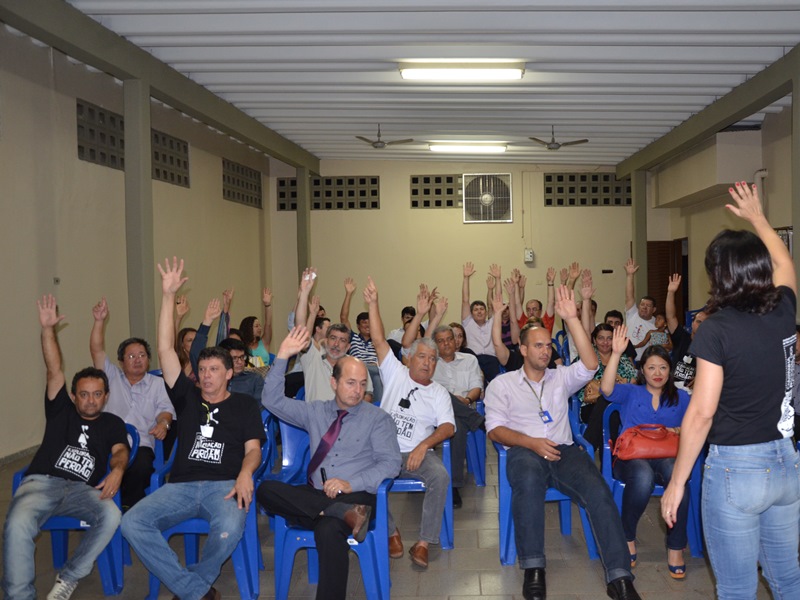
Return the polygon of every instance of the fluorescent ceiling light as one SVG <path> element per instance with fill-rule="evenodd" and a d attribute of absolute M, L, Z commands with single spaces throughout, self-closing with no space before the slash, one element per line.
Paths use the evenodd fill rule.
<path fill-rule="evenodd" d="M 466 143 L 458 144 L 447 144 L 437 143 L 435 144 L 430 144 L 429 148 L 432 152 L 464 154 L 497 154 L 506 152 L 507 146 L 503 144 L 470 144 Z"/>
<path fill-rule="evenodd" d="M 400 65 L 400 71 L 402 79 L 411 80 L 449 82 L 488 82 L 520 80 L 524 72 L 525 63 L 494 63 L 490 62 L 482 63 L 451 63 L 445 62 L 443 63 L 405 63 Z"/>

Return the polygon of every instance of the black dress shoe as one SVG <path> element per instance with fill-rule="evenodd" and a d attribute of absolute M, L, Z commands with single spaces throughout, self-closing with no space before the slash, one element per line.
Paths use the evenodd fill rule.
<path fill-rule="evenodd" d="M 523 589 L 523 598 L 526 600 L 546 600 L 545 568 L 530 568 L 525 570 Z"/>
<path fill-rule="evenodd" d="M 453 504 L 454 509 L 461 508 L 463 503 L 459 492 L 457 488 L 453 488 L 452 490 Z"/>
<path fill-rule="evenodd" d="M 614 600 L 641 600 L 640 596 L 636 591 L 633 585 L 633 579 L 625 577 L 616 579 L 610 582 L 607 587 L 607 595 Z"/>

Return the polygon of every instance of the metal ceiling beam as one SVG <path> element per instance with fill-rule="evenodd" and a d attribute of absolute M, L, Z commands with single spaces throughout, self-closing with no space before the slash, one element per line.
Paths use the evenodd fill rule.
<path fill-rule="evenodd" d="M 0 21 L 68 55 L 121 80 L 139 79 L 149 84 L 153 97 L 279 160 L 295 167 L 303 167 L 314 173 L 319 173 L 319 158 L 280 135 L 157 59 L 147 52 L 129 42 L 61 0 L 0 0 Z"/>
<path fill-rule="evenodd" d="M 744 119 L 786 95 L 792 92 L 793 80 L 800 75 L 800 44 L 777 61 L 698 113 L 689 118 L 674 129 L 617 165 L 616 174 L 618 179 L 628 178 L 636 171 L 649 169 L 693 147 L 726 127 Z"/>

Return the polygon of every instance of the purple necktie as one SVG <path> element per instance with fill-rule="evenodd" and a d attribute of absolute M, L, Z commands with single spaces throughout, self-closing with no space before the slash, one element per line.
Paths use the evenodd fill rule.
<path fill-rule="evenodd" d="M 341 430 L 343 418 L 348 414 L 346 410 L 337 410 L 337 419 L 331 425 L 320 441 L 316 450 L 309 463 L 307 474 L 308 484 L 313 486 L 312 477 L 313 472 L 319 467 L 331 449 Z"/>

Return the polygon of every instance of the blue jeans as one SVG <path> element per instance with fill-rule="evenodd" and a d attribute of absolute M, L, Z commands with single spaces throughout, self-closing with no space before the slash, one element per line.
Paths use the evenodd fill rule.
<path fill-rule="evenodd" d="M 675 462 L 674 458 L 654 459 L 616 460 L 613 467 L 613 477 L 625 483 L 622 506 L 622 523 L 627 541 L 635 541 L 637 525 L 647 506 L 656 484 L 666 487 L 670 481 Z M 682 501 L 677 512 L 675 525 L 667 530 L 667 548 L 675 550 L 683 550 L 687 545 L 687 524 L 690 493 L 687 484 Z"/>
<path fill-rule="evenodd" d="M 515 536 L 520 568 L 545 568 L 544 541 L 545 526 L 544 503 L 546 490 L 551 487 L 569 496 L 586 510 L 604 567 L 607 582 L 623 577 L 631 578 L 629 554 L 618 511 L 607 485 L 591 459 L 582 448 L 574 444 L 557 446 L 562 455 L 560 461 L 548 461 L 527 448 L 513 447 L 508 450 L 507 476 L 512 489 L 512 511 L 515 528 Z"/>
<path fill-rule="evenodd" d="M 11 503 L 4 526 L 4 573 L 2 585 L 6 598 L 10 600 L 36 599 L 36 591 L 34 587 L 35 571 L 34 555 L 35 547 L 34 539 L 47 519 L 53 516 L 64 516 L 78 518 L 91 525 L 82 536 L 79 544 L 58 575 L 66 581 L 76 582 L 89 574 L 97 557 L 109 543 L 119 525 L 121 514 L 113 499 L 100 500 L 100 491 L 84 483 L 43 475 L 30 475 L 24 478 Z"/>
<path fill-rule="evenodd" d="M 717 582 L 717 595 L 720 600 L 744 599 L 754 600 L 757 593 L 757 563 L 761 563 L 763 575 L 769 582 L 774 599 L 800 599 L 800 567 L 798 563 L 798 521 L 800 517 L 800 457 L 789 438 L 777 441 L 743 446 L 725 446 L 711 445 L 706 459 L 702 499 L 702 513 L 705 537 L 710 559 Z"/>
<path fill-rule="evenodd" d="M 223 499 L 235 485 L 233 480 L 220 481 L 201 481 L 181 483 L 169 483 L 144 498 L 128 511 L 122 519 L 122 532 L 148 570 L 182 600 L 197 600 L 206 594 L 219 575 L 222 564 L 228 559 L 239 542 L 244 529 L 246 511 L 239 508 L 236 499 Z M 200 561 L 196 564 L 184 567 L 163 536 L 161 532 L 190 518 L 200 518 L 209 522 L 210 528 Z"/>
<path fill-rule="evenodd" d="M 420 540 L 437 545 L 440 541 L 440 535 L 448 488 L 450 484 L 450 478 L 441 459 L 432 451 L 428 451 L 419 467 L 413 471 L 407 470 L 405 466 L 410 453 L 402 453 L 402 467 L 398 477 L 405 478 L 418 479 L 425 484 L 420 531 Z M 388 529 L 389 535 L 394 533 L 396 525 L 390 510 L 388 517 Z"/>

